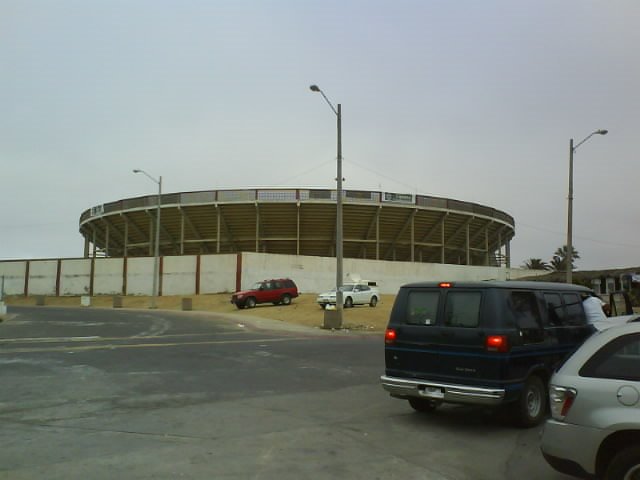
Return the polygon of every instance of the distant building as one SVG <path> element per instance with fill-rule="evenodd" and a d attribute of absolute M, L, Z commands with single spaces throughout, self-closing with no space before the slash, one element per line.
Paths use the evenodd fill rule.
<path fill-rule="evenodd" d="M 336 210 L 336 190 L 299 189 L 253 189 L 200 191 L 163 194 L 161 198 L 161 217 L 160 254 L 164 256 L 241 252 L 274 253 L 313 256 L 335 256 Z M 514 219 L 506 213 L 487 206 L 445 198 L 399 193 L 347 190 L 343 194 L 343 254 L 345 258 L 473 265 L 510 266 L 510 242 L 516 233 Z M 154 255 L 154 247 L 157 195 L 118 200 L 88 209 L 80 216 L 79 229 L 85 240 L 84 256 L 130 257 Z"/>

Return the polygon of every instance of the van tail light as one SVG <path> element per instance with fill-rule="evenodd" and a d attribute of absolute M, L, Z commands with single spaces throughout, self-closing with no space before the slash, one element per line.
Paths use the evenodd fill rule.
<path fill-rule="evenodd" d="M 577 395 L 577 390 L 573 388 L 550 385 L 549 390 L 551 416 L 556 420 L 562 421 L 569 412 L 574 402 Z"/>
<path fill-rule="evenodd" d="M 392 328 L 387 328 L 385 334 L 385 344 L 389 344 L 390 345 L 395 343 L 397 334 L 396 335 L 396 330 Z"/>
<path fill-rule="evenodd" d="M 441 282 L 440 284 L 439 282 L 439 287 L 442 288 L 450 288 L 454 285 L 450 282 Z"/>
<path fill-rule="evenodd" d="M 504 353 L 509 351 L 509 347 L 508 338 L 506 335 L 490 335 L 486 337 L 485 344 L 487 351 Z"/>

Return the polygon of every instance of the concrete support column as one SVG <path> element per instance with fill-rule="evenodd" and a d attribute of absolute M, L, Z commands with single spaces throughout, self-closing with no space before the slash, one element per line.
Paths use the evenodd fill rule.
<path fill-rule="evenodd" d="M 466 258 L 466 265 L 470 265 L 471 263 L 470 250 L 470 228 L 468 223 L 466 226 L 466 238 L 465 242 Z"/>
<path fill-rule="evenodd" d="M 126 217 L 124 217 L 124 240 L 123 253 L 123 257 L 127 257 L 128 255 L 128 245 L 129 229 L 129 225 L 128 221 Z"/>
<path fill-rule="evenodd" d="M 489 267 L 489 230 L 488 227 L 485 231 L 485 265 Z"/>
<path fill-rule="evenodd" d="M 378 214 L 376 217 L 376 260 L 380 260 L 379 252 L 380 254 L 380 220 L 379 222 L 380 216 L 380 212 L 382 207 L 380 205 L 379 209 Z"/>
<path fill-rule="evenodd" d="M 441 223 L 441 261 L 440 263 L 444 264 L 445 262 L 445 220 L 443 219 Z"/>
<path fill-rule="evenodd" d="M 153 241 L 155 229 L 154 228 L 154 222 L 153 217 L 148 217 L 150 218 L 149 225 L 149 249 L 148 253 L 150 257 L 154 255 L 154 248 Z"/>
<path fill-rule="evenodd" d="M 411 218 L 411 234 L 410 245 L 411 251 L 410 260 L 413 264 L 415 260 L 415 240 L 414 236 L 415 232 L 415 213 Z"/>
<path fill-rule="evenodd" d="M 180 229 L 181 227 L 180 234 L 180 255 L 184 255 L 184 246 L 185 226 L 185 217 L 184 212 L 180 209 L 181 215 L 181 224 Z"/>
<path fill-rule="evenodd" d="M 257 202 L 255 206 L 256 208 L 256 215 L 255 236 L 255 252 L 259 254 L 259 233 L 260 217 L 260 213 Z"/>
<path fill-rule="evenodd" d="M 217 206 L 216 208 L 217 214 L 217 222 L 216 243 L 216 253 L 220 253 L 221 249 L 220 243 L 221 241 L 221 234 L 220 230 L 221 226 L 221 217 L 220 210 Z"/>
<path fill-rule="evenodd" d="M 106 224 L 105 235 L 105 256 L 109 257 L 110 247 L 110 228 L 109 224 Z"/>
<path fill-rule="evenodd" d="M 296 255 L 300 256 L 300 203 L 298 200 L 297 205 L 297 215 L 296 234 Z"/>

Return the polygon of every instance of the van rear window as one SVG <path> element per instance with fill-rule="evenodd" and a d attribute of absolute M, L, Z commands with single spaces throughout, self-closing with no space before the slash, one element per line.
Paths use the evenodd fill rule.
<path fill-rule="evenodd" d="M 482 292 L 466 292 L 462 291 L 458 292 L 452 291 L 448 291 L 447 296 L 445 315 L 445 325 L 452 327 L 460 327 L 473 328 L 479 326 L 480 306 L 482 296 Z"/>
<path fill-rule="evenodd" d="M 407 306 L 407 316 L 406 323 L 416 325 L 433 325 L 436 323 L 439 299 L 440 295 L 439 291 L 414 291 L 409 292 Z"/>

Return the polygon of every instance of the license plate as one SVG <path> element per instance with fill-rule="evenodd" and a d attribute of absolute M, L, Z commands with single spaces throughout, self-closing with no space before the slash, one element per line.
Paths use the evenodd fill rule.
<path fill-rule="evenodd" d="M 426 397 L 440 399 L 444 398 L 444 392 L 442 388 L 434 387 L 425 387 L 419 391 L 421 395 Z"/>

